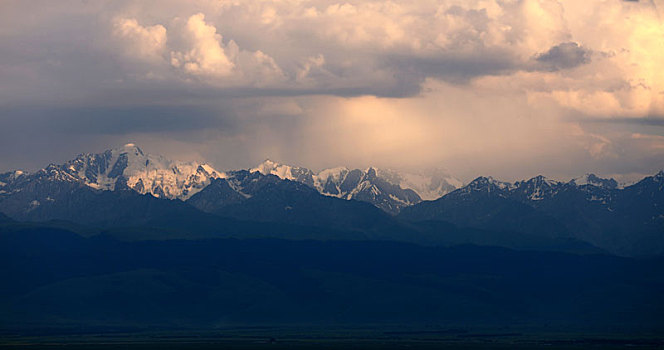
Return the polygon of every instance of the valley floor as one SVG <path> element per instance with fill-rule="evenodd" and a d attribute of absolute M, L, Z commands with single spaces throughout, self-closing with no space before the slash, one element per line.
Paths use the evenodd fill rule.
<path fill-rule="evenodd" d="M 16 330 L 0 332 L 0 349 L 440 349 L 633 349 L 664 349 L 664 335 L 656 333 L 640 332 L 628 334 L 605 331 L 582 332 L 545 331 L 522 328 L 493 328 L 475 329 L 430 327 L 414 328 L 393 326 L 376 328 L 368 327 L 343 328 L 303 327 L 240 327 L 193 331 L 145 331 L 85 332 L 60 329 L 56 330 L 26 331 Z"/>

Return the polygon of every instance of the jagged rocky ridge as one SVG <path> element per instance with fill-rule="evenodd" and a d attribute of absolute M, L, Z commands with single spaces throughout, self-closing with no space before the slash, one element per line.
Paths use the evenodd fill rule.
<path fill-rule="evenodd" d="M 80 154 L 76 158 L 61 165 L 52 164 L 32 174 L 19 171 L 0 175 L 0 194 L 9 195 L 20 190 L 34 181 L 43 182 L 47 181 L 75 183 L 82 184 L 94 189 L 103 190 L 112 190 L 131 189 L 142 194 L 150 194 L 157 198 L 176 199 L 186 199 L 208 185 L 212 179 L 224 176 L 223 172 L 219 172 L 206 163 L 172 161 L 160 156 L 156 156 L 144 153 L 139 147 L 133 144 L 127 144 L 122 147 L 110 150 L 97 154 Z"/>
<path fill-rule="evenodd" d="M 39 183 L 43 191 L 47 183 L 67 183 L 86 186 L 96 190 L 117 190 L 130 189 L 142 194 L 149 194 L 158 198 L 186 200 L 210 184 L 214 179 L 227 178 L 231 181 L 240 173 L 236 171 L 222 172 L 205 163 L 172 161 L 163 157 L 145 153 L 135 144 L 127 144 L 122 147 L 95 154 L 81 154 L 74 159 L 61 165 L 51 164 L 45 168 L 31 174 L 19 171 L 0 174 L 0 197 L 7 197 Z M 459 186 L 461 182 L 442 172 L 432 172 L 426 175 L 405 173 L 369 168 L 365 170 L 341 168 L 326 169 L 317 173 L 305 168 L 283 165 L 268 160 L 248 171 L 274 175 L 283 180 L 289 180 L 301 183 L 310 187 L 325 195 L 343 199 L 367 202 L 391 214 L 396 214 L 403 208 L 420 202 L 424 199 L 437 198 Z M 35 198 L 23 205 L 23 210 L 30 210 L 43 202 L 55 199 L 47 196 L 41 199 Z"/>
<path fill-rule="evenodd" d="M 316 173 L 304 168 L 292 167 L 268 161 L 251 170 L 220 172 L 206 164 L 176 162 L 143 153 L 137 146 L 130 144 L 123 147 L 98 154 L 84 154 L 62 165 L 51 165 L 32 174 L 17 171 L 0 174 L 0 211 L 13 219 L 34 221 L 65 220 L 96 225 L 105 221 L 110 225 L 121 223 L 140 225 L 159 222 L 162 228 L 164 213 L 184 213 L 201 221 L 217 222 L 213 217 L 223 216 L 231 219 L 325 227 L 337 229 L 405 232 L 398 222 L 417 222 L 418 231 L 426 221 L 438 222 L 425 230 L 438 236 L 439 226 L 451 231 L 450 223 L 458 227 L 552 239 L 569 238 L 590 243 L 613 253 L 625 255 L 659 254 L 664 252 L 664 171 L 630 186 L 620 187 L 614 179 L 604 179 L 591 174 L 563 183 L 540 176 L 513 183 L 502 182 L 489 177 L 480 177 L 434 201 L 423 201 L 416 191 L 401 186 L 406 175 L 372 168 L 365 170 L 341 168 L 329 169 Z M 431 177 L 427 181 L 431 188 L 444 188 Z M 374 207 L 392 214 L 401 212 L 395 220 Z M 189 221 L 182 217 L 179 223 L 185 228 Z"/>
<path fill-rule="evenodd" d="M 253 171 L 242 170 L 227 173 L 229 177 L 216 179 L 207 187 L 187 200 L 188 203 L 202 211 L 225 217 L 260 222 L 277 222 L 330 228 L 367 230 L 392 222 L 392 217 L 368 203 L 353 201 L 322 195 L 315 189 L 303 183 L 295 181 L 284 180 L 274 175 Z"/>
<path fill-rule="evenodd" d="M 276 175 L 280 178 L 299 182 L 314 188 L 322 194 L 344 199 L 368 202 L 392 214 L 396 214 L 403 208 L 420 202 L 424 199 L 435 199 L 459 187 L 461 182 L 443 171 L 429 171 L 424 174 L 401 172 L 379 169 L 371 167 L 365 170 L 341 167 L 326 169 L 317 173 L 305 168 L 286 165 L 267 160 L 251 170 L 266 174 Z"/>
<path fill-rule="evenodd" d="M 464 187 L 454 191 L 434 201 L 423 202 L 404 209 L 398 217 L 411 221 L 441 220 L 465 227 L 512 231 L 551 236 L 568 236 L 585 241 L 614 253 L 624 255 L 641 255 L 660 254 L 664 252 L 664 170 L 655 175 L 647 177 L 635 184 L 621 188 L 614 179 L 603 179 L 591 174 L 566 182 L 560 182 L 538 176 L 528 180 L 512 183 L 502 182 L 489 177 L 479 177 Z"/>

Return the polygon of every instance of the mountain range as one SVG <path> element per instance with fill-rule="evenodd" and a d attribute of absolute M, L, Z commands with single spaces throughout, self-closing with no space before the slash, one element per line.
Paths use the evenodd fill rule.
<path fill-rule="evenodd" d="M 425 175 L 413 173 L 379 169 L 371 167 L 364 170 L 341 167 L 326 169 L 317 173 L 305 168 L 280 164 L 269 160 L 267 160 L 250 171 L 256 171 L 266 175 L 271 174 L 283 179 L 299 182 L 316 189 L 321 194 L 349 200 L 353 199 L 370 203 L 391 214 L 397 214 L 402 208 L 416 204 L 425 199 L 435 199 L 455 189 L 461 185 L 460 181 L 451 176 L 445 170 L 430 171 Z"/>
<path fill-rule="evenodd" d="M 664 251 L 664 170 L 652 176 L 646 177 L 635 184 L 622 188 L 618 187 L 616 181 L 611 179 L 602 179 L 592 174 L 569 182 L 560 182 L 538 176 L 529 180 L 512 183 L 501 182 L 489 177 L 479 177 L 464 187 L 454 191 L 434 201 L 425 202 L 405 209 L 398 215 L 401 219 L 412 221 L 443 220 L 460 226 L 500 230 L 513 230 L 526 233 L 553 236 L 570 236 L 590 243 L 614 253 L 623 255 L 660 254 Z"/>
<path fill-rule="evenodd" d="M 82 184 L 94 189 L 105 190 L 120 190 L 128 188 L 142 194 L 148 193 L 158 198 L 177 199 L 186 199 L 209 184 L 212 179 L 222 177 L 223 173 L 215 170 L 209 164 L 194 162 L 178 162 L 169 160 L 162 156 L 157 156 L 146 154 L 137 146 L 133 144 L 127 144 L 122 147 L 110 150 L 97 154 L 80 154 L 76 158 L 61 165 L 50 164 L 45 168 L 31 174 L 21 171 L 17 171 L 0 174 L 0 194 L 9 195 L 34 182 L 66 182 L 74 184 Z"/>
<path fill-rule="evenodd" d="M 84 185 L 97 190 L 117 190 L 130 189 L 142 194 L 149 194 L 158 198 L 186 200 L 210 184 L 214 179 L 227 178 L 232 182 L 234 176 L 241 176 L 241 172 L 233 171 L 225 172 L 217 170 L 207 163 L 173 161 L 164 157 L 144 153 L 135 143 L 126 145 L 97 154 L 80 154 L 76 158 L 61 165 L 52 164 L 34 173 L 16 171 L 0 174 L 0 196 L 8 196 L 35 182 L 59 182 Z M 428 172 L 427 175 L 381 170 L 371 167 L 366 170 L 342 168 L 325 169 L 317 173 L 305 168 L 285 165 L 266 160 L 254 168 L 247 170 L 265 175 L 275 175 L 281 179 L 295 181 L 306 185 L 327 196 L 368 202 L 392 214 L 396 214 L 403 208 L 420 202 L 424 199 L 432 199 L 437 198 L 461 185 L 460 181 L 441 170 Z M 29 202 L 23 209 L 27 210 L 43 203 L 38 200 Z"/>
<path fill-rule="evenodd" d="M 0 331 L 7 335 L 40 329 L 56 332 L 81 331 L 81 325 L 103 331 L 134 327 L 139 330 L 194 329 L 253 326 L 256 333 L 266 330 L 259 325 L 412 325 L 429 330 L 412 336 L 432 335 L 429 327 L 480 329 L 483 342 L 486 327 L 522 326 L 538 330 L 637 329 L 662 334 L 664 280 L 660 272 L 664 262 L 664 171 L 627 186 L 591 174 L 562 183 L 539 176 L 512 184 L 481 176 L 464 186 L 445 173 L 412 174 L 376 169 L 330 169 L 317 172 L 267 161 L 252 169 L 220 171 L 205 163 L 173 161 L 147 154 L 132 144 L 98 154 L 84 154 L 62 165 L 51 165 L 33 173 L 14 171 L 0 174 L 0 306 Z M 444 193 L 433 200 L 422 200 L 439 192 Z"/>
<path fill-rule="evenodd" d="M 284 165 L 268 160 L 254 168 L 245 170 L 220 171 L 205 163 L 172 161 L 160 156 L 148 155 L 133 143 L 98 154 L 83 154 L 61 165 L 52 164 L 34 173 L 15 171 L 0 174 L 0 211 L 15 220 L 30 221 L 62 220 L 84 225 L 104 228 L 135 227 L 178 230 L 191 235 L 257 233 L 286 235 L 290 232 L 317 232 L 318 237 L 342 237 L 389 239 L 432 244 L 468 243 L 520 247 L 560 247 L 562 242 L 571 242 L 574 250 L 584 243 L 617 255 L 656 255 L 664 253 L 664 171 L 622 188 L 614 179 L 603 179 L 592 173 L 563 183 L 540 176 L 508 184 L 490 177 L 479 177 L 464 186 L 446 172 L 431 172 L 427 175 L 370 168 L 364 169 L 332 168 L 315 173 L 307 168 Z M 441 194 L 434 200 L 422 200 L 434 196 L 435 192 Z"/>

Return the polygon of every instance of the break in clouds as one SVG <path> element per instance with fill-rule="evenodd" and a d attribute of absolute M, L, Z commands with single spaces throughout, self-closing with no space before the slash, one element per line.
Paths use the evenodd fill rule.
<path fill-rule="evenodd" d="M 314 168 L 336 166 L 445 167 L 462 178 L 485 174 L 511 179 L 540 174 L 566 179 L 589 171 L 621 177 L 653 172 L 664 167 L 664 14 L 654 1 L 495 1 L 236 1 L 89 1 L 1 2 L 0 7 L 0 145 L 5 151 L 0 157 L 0 170 L 39 167 L 84 151 L 96 151 L 133 140 L 148 151 L 178 158 L 204 158 L 223 169 L 252 166 L 266 157 Z"/>

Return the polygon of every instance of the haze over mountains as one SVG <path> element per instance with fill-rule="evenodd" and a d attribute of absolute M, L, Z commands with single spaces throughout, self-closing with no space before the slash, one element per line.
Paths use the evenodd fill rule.
<path fill-rule="evenodd" d="M 489 177 L 480 177 L 459 188 L 460 182 L 444 172 L 428 177 L 370 168 L 364 170 L 341 168 L 327 169 L 317 173 L 305 168 L 279 164 L 268 160 L 253 169 L 246 170 L 220 171 L 205 163 L 172 161 L 160 156 L 148 155 L 133 143 L 99 154 L 83 154 L 62 165 L 51 165 L 34 173 L 17 171 L 0 174 L 0 211 L 14 219 L 32 221 L 62 220 L 105 227 L 146 225 L 184 229 L 194 220 L 200 230 L 190 229 L 189 234 L 218 231 L 221 225 L 242 227 L 222 222 L 229 219 L 245 222 L 275 223 L 355 232 L 360 237 L 377 237 L 433 244 L 470 242 L 514 247 L 555 245 L 565 240 L 588 244 L 611 253 L 622 255 L 656 255 L 664 252 L 664 171 L 623 189 L 614 179 L 603 179 L 591 174 L 564 183 L 541 176 L 513 183 L 502 182 Z M 426 202 L 434 193 L 440 193 L 439 198 Z M 227 232 L 241 233 L 243 229 L 238 228 Z M 331 231 L 321 236 L 335 235 Z M 524 236 L 515 240 L 513 235 Z"/>
<path fill-rule="evenodd" d="M 34 180 L 45 179 L 83 184 L 95 189 L 106 190 L 124 189 L 128 188 L 142 194 L 150 194 L 158 198 L 178 199 L 186 200 L 204 188 L 215 178 L 234 178 L 238 172 L 231 171 L 225 172 L 214 169 L 211 165 L 205 163 L 172 161 L 164 157 L 147 154 L 134 144 L 127 144 L 122 147 L 105 151 L 99 154 L 83 154 L 61 165 L 51 165 L 33 174 L 28 174 L 20 171 L 0 174 L 0 194 L 7 194 Z M 418 203 L 425 199 L 435 199 L 460 186 L 461 182 L 442 170 L 432 171 L 425 175 L 370 168 L 364 170 L 341 168 L 326 169 L 316 173 L 306 168 L 284 165 L 267 160 L 249 171 L 275 175 L 282 179 L 296 181 L 313 188 L 326 195 L 350 200 L 351 199 L 368 202 L 392 214 L 398 213 L 401 208 Z"/>
<path fill-rule="evenodd" d="M 92 188 L 102 190 L 131 189 L 142 194 L 150 194 L 158 198 L 186 200 L 210 184 L 213 179 L 233 177 L 238 172 L 217 170 L 207 163 L 174 161 L 159 155 L 146 154 L 135 143 L 126 145 L 97 154 L 81 154 L 74 159 L 61 165 L 51 164 L 45 168 L 31 174 L 19 170 L 0 174 L 0 194 L 7 194 L 33 180 L 44 179 L 84 184 Z M 282 179 L 299 182 L 315 189 L 322 194 L 335 197 L 369 202 L 391 214 L 396 214 L 403 208 L 416 204 L 424 200 L 434 200 L 463 186 L 462 182 L 443 169 L 431 169 L 424 171 L 399 171 L 370 167 L 366 169 L 350 169 L 343 167 L 325 169 L 316 173 L 307 168 L 282 164 L 268 160 L 247 171 L 274 175 Z M 570 180 L 570 184 L 617 188 L 619 183 L 612 179 L 602 179 L 593 174 L 587 174 L 581 177 Z M 535 179 L 514 183 L 503 183 L 509 187 L 517 187 Z M 563 184 L 553 180 L 556 185 Z"/>

